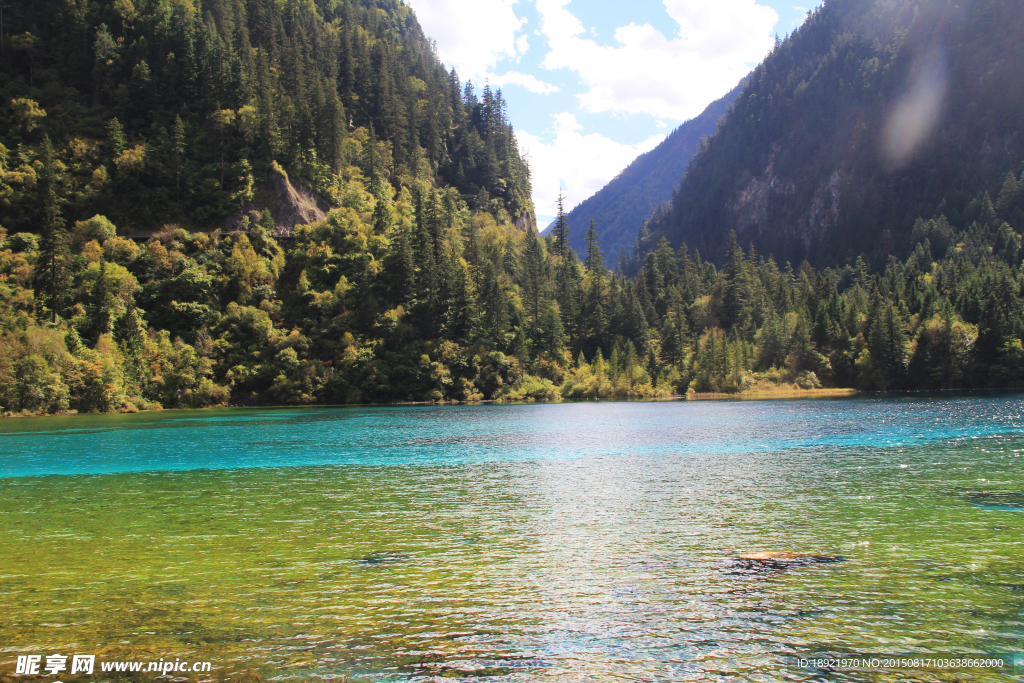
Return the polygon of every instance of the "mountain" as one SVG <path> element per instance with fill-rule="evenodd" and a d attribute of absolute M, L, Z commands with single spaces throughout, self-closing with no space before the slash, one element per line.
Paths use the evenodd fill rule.
<path fill-rule="evenodd" d="M 649 218 L 656 207 L 671 199 L 673 190 L 677 186 L 702 137 L 715 134 L 717 120 L 725 114 L 729 104 L 740 94 L 742 87 L 742 83 L 726 95 L 707 106 L 700 115 L 680 125 L 654 149 L 639 156 L 603 188 L 577 206 L 567 214 L 570 227 L 570 243 L 579 255 L 586 252 L 585 237 L 590 219 L 594 218 L 599 245 L 606 257 L 613 258 L 621 251 L 631 252 L 643 222 Z"/>
<path fill-rule="evenodd" d="M 640 253 L 652 250 L 662 237 L 675 247 L 684 244 L 721 263 L 730 231 L 737 231 L 741 243 L 795 264 L 805 259 L 820 266 L 850 263 L 863 253 L 870 264 L 883 265 L 889 255 L 904 256 L 928 236 L 934 257 L 941 257 L 949 245 L 943 236 L 915 230 L 918 220 L 943 217 L 954 230 L 965 230 L 996 213 L 1019 231 L 1024 225 L 1024 216 L 1007 203 L 1000 210 L 997 197 L 1011 173 L 1020 173 L 1024 157 L 1024 15 L 1019 4 L 1000 0 L 891 0 L 829 0 L 755 69 L 713 138 L 697 153 L 671 202 L 660 208 L 643 237 Z"/>
<path fill-rule="evenodd" d="M 0 117 L 8 123 L 0 132 L 0 210 L 8 230 L 34 230 L 44 221 L 37 177 L 45 137 L 54 147 L 60 210 L 67 221 L 82 220 L 99 213 L 133 233 L 172 224 L 200 230 L 237 224 L 243 213 L 268 209 L 276 216 L 296 213 L 277 206 L 282 173 L 320 195 L 326 206 L 339 206 L 356 173 L 362 175 L 379 195 L 384 183 L 397 188 L 419 181 L 455 189 L 466 204 L 492 213 L 497 220 L 518 219 L 522 226 L 533 221 L 528 170 L 518 151 L 501 92 L 477 91 L 443 67 L 409 7 L 398 0 L 135 0 L 35 0 L 6 7 L 0 46 Z"/>
<path fill-rule="evenodd" d="M 914 108 L 882 95 L 914 75 L 914 66 L 900 66 L 900 45 L 913 44 L 929 5 L 893 0 L 882 8 L 840 0 L 813 17 L 798 39 L 780 46 L 701 146 L 671 203 L 643 228 L 641 246 L 653 245 L 631 277 L 608 271 L 593 248 L 583 263 L 570 246 L 565 230 L 540 238 L 532 226 L 528 169 L 520 157 L 500 92 L 479 95 L 442 67 L 407 6 L 390 0 L 38 0 L 6 7 L 0 57 L 0 413 L 123 411 L 214 405 L 665 397 L 686 392 L 791 392 L 821 385 L 869 389 L 995 387 L 1024 382 L 1024 174 L 1005 171 L 1019 166 L 1020 49 L 999 32 L 1015 30 L 1013 12 L 976 1 L 977 15 L 943 20 L 946 57 L 912 90 Z M 795 270 L 765 257 L 804 225 L 784 219 L 810 191 L 812 215 L 830 217 L 824 237 L 808 232 L 822 261 L 865 250 L 889 258 L 818 270 L 804 262 Z M 884 166 L 870 147 L 872 121 L 891 116 L 886 108 L 919 114 L 930 95 L 949 91 L 931 139 L 923 137 L 920 118 L 897 117 L 894 153 Z M 760 239 L 758 250 L 745 250 L 730 231 L 724 255 L 714 249 L 727 225 L 704 221 L 720 208 L 764 224 L 763 233 L 739 224 L 742 236 Z M 865 45 L 852 29 L 880 17 L 895 26 L 894 42 Z M 920 167 L 930 139 L 964 144 L 938 159 L 946 165 Z M 814 204 L 814 188 L 837 174 L 835 202 Z M 843 194 L 854 179 L 881 196 L 854 201 Z M 876 243 L 839 227 L 892 230 Z M 921 215 L 905 236 L 888 215 Z M 876 102 L 842 126 L 851 102 Z M 898 238 L 915 243 L 907 258 L 893 258 Z M 881 70 L 874 81 L 828 74 Z M 668 237 L 700 246 L 701 254 L 669 245 Z M 725 205 L 726 189 L 754 188 Z M 936 86 L 973 73 L 958 89 Z"/>

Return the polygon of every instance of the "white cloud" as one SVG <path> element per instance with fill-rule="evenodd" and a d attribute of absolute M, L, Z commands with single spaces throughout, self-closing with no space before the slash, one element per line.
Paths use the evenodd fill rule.
<path fill-rule="evenodd" d="M 411 0 L 411 4 L 426 35 L 436 40 L 440 58 L 450 68 L 454 66 L 463 81 L 470 80 L 480 84 L 486 80 L 497 86 L 519 85 L 534 93 L 545 94 L 556 92 L 559 88 L 532 75 L 516 71 L 497 74 L 493 70 L 499 62 L 508 59 L 517 62 L 529 49 L 529 35 L 522 30 L 528 18 L 516 16 L 513 6 L 517 0 Z"/>
<path fill-rule="evenodd" d="M 516 49 L 519 55 L 523 55 L 528 51 L 529 47 L 529 36 L 525 33 L 519 35 L 516 39 Z"/>
<path fill-rule="evenodd" d="M 509 84 L 521 86 L 534 93 L 541 94 L 550 94 L 560 89 L 556 86 L 541 80 L 530 74 L 526 74 L 516 71 L 511 71 L 504 74 L 497 75 L 492 73 L 488 75 L 490 83 L 499 86 L 509 85 Z"/>
<path fill-rule="evenodd" d="M 667 12 L 679 26 L 678 35 L 669 38 L 649 24 L 622 26 L 615 31 L 615 46 L 601 45 L 585 37 L 585 28 L 566 7 L 570 0 L 537 0 L 543 35 L 548 38 L 549 50 L 542 64 L 547 69 L 565 68 L 576 72 L 589 90 L 578 96 L 584 107 L 593 112 L 643 113 L 680 120 L 688 119 L 698 114 L 709 102 L 722 95 L 748 73 L 752 66 L 763 59 L 774 43 L 773 29 L 779 18 L 772 8 L 757 4 L 756 0 L 664 0 Z"/>
<path fill-rule="evenodd" d="M 517 60 L 529 47 L 520 31 L 527 20 L 517 17 L 513 9 L 516 0 L 408 0 L 426 34 L 437 42 L 439 56 L 446 66 L 456 68 L 462 80 L 483 81 L 498 62 L 503 59 Z"/>
<path fill-rule="evenodd" d="M 561 189 L 565 197 L 565 207 L 567 212 L 600 189 L 640 154 L 652 149 L 665 139 L 665 135 L 656 134 L 635 145 L 620 143 L 596 133 L 584 134 L 575 114 L 565 112 L 554 115 L 554 134 L 550 142 L 545 142 L 540 138 L 522 130 L 515 131 L 520 149 L 527 155 L 532 169 L 533 196 L 539 225 L 542 229 L 554 217 L 557 195 Z"/>
<path fill-rule="evenodd" d="M 797 16 L 792 22 L 791 27 L 795 28 L 801 25 L 805 21 L 805 16 Z M 793 10 L 800 12 L 805 15 L 808 13 L 807 8 L 799 6 L 793 6 Z"/>

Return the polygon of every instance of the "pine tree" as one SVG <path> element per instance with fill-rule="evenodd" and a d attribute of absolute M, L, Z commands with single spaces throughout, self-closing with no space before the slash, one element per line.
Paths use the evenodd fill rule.
<path fill-rule="evenodd" d="M 127 146 L 127 142 L 123 128 L 119 120 L 115 116 L 107 125 L 107 139 L 106 143 L 110 160 L 116 160 L 124 151 Z"/>
<path fill-rule="evenodd" d="M 568 248 L 569 230 L 568 219 L 564 210 L 564 197 L 560 191 L 557 201 L 557 215 L 553 233 L 555 240 L 554 253 L 563 259 L 567 257 L 566 253 Z"/>
<path fill-rule="evenodd" d="M 426 207 L 424 203 L 422 193 L 416 193 L 416 217 L 417 239 L 416 251 L 419 257 L 418 270 L 416 279 L 419 289 L 417 297 L 418 303 L 418 317 L 424 330 L 426 330 L 429 338 L 436 338 L 440 335 L 442 321 L 440 320 L 441 308 L 441 278 L 437 256 L 436 242 L 429 224 Z"/>
<path fill-rule="evenodd" d="M 591 218 L 587 234 L 586 233 L 587 253 L 585 263 L 587 270 L 592 273 L 603 275 L 605 268 L 603 255 L 600 248 L 593 218 Z"/>
<path fill-rule="evenodd" d="M 750 278 L 742 250 L 739 246 L 735 231 L 731 231 L 728 238 L 727 257 L 724 274 L 725 278 L 725 286 L 723 294 L 723 321 L 726 327 L 739 329 L 744 334 L 750 333 L 751 319 L 751 303 L 752 295 Z"/>
<path fill-rule="evenodd" d="M 42 146 L 42 171 L 39 184 L 42 209 L 42 235 L 35 275 L 35 294 L 40 315 L 47 309 L 54 325 L 64 314 L 69 302 L 72 276 L 70 243 L 61 214 L 56 186 L 57 181 L 53 148 L 47 135 Z"/>
<path fill-rule="evenodd" d="M 662 361 L 668 365 L 676 365 L 681 362 L 683 353 L 683 348 L 680 343 L 680 336 L 674 323 L 670 318 L 666 317 L 663 323 L 660 331 L 661 345 L 660 349 Z"/>
<path fill-rule="evenodd" d="M 416 295 L 416 284 L 415 259 L 411 242 L 406 228 L 399 226 L 394 241 L 395 248 L 393 254 L 392 268 L 389 269 L 394 278 L 394 298 L 401 304 L 408 306 L 412 303 Z"/>
<path fill-rule="evenodd" d="M 628 385 L 631 390 L 634 387 L 635 379 L 635 372 L 638 362 L 637 350 L 632 341 L 627 339 L 625 346 L 625 351 L 623 361 L 624 366 L 623 371 L 627 378 Z"/>
<path fill-rule="evenodd" d="M 595 377 L 597 380 L 597 384 L 599 388 L 606 380 L 606 367 L 602 352 L 600 348 L 596 352 L 593 365 Z"/>
<path fill-rule="evenodd" d="M 996 208 L 999 213 L 1004 216 L 1008 216 L 1010 211 L 1018 201 L 1021 193 L 1022 183 L 1014 176 L 1013 172 L 1009 172 L 1005 179 L 997 199 Z M 1024 179 L 1024 173 L 1021 178 Z"/>
<path fill-rule="evenodd" d="M 176 115 L 172 131 L 171 139 L 172 143 L 172 151 L 175 173 L 175 200 L 176 204 L 180 203 L 181 172 L 184 160 L 184 155 L 186 150 L 185 127 L 180 115 Z"/>
<path fill-rule="evenodd" d="M 92 339 L 96 339 L 100 336 L 111 332 L 113 320 L 107 277 L 107 264 L 106 260 L 101 260 L 99 273 L 90 293 L 90 316 L 92 320 Z"/>
<path fill-rule="evenodd" d="M 541 322 L 538 334 L 541 348 L 546 351 L 553 360 L 560 359 L 565 346 L 565 335 L 560 312 L 556 303 L 552 302 L 545 311 Z"/>
<path fill-rule="evenodd" d="M 620 347 L 618 341 L 616 341 L 613 346 L 609 361 L 609 374 L 610 378 L 613 383 L 617 382 L 618 376 L 620 372 Z"/>
<path fill-rule="evenodd" d="M 531 228 L 527 233 L 524 260 L 524 273 L 523 284 L 526 291 L 528 308 L 528 314 L 533 325 L 537 326 L 540 321 L 540 312 L 543 293 L 543 254 L 539 239 Z"/>
<path fill-rule="evenodd" d="M 591 278 L 584 305 L 582 315 L 583 319 L 582 326 L 587 336 L 586 346 L 589 351 L 596 352 L 606 342 L 608 329 L 608 321 L 604 304 L 604 298 L 605 280 L 599 272 L 596 277 Z"/>
<path fill-rule="evenodd" d="M 574 348 L 577 346 L 581 325 L 580 317 L 581 301 L 581 281 L 578 261 L 574 253 L 570 249 L 567 253 L 568 258 L 561 260 L 556 267 L 556 280 L 560 310 L 567 334 L 569 345 Z"/>
<path fill-rule="evenodd" d="M 126 354 L 135 359 L 140 359 L 145 347 L 146 338 L 146 327 L 135 306 L 129 306 L 127 311 L 114 322 L 114 339 L 121 344 L 123 350 Z"/>
<path fill-rule="evenodd" d="M 484 266 L 482 290 L 483 298 L 483 336 L 500 349 L 505 348 L 506 341 L 505 337 L 509 324 L 506 299 L 505 294 L 496 276 L 494 266 L 488 261 Z"/>
<path fill-rule="evenodd" d="M 902 387 L 906 369 L 905 347 L 906 343 L 905 325 L 897 308 L 891 301 L 883 300 L 877 304 L 871 317 L 868 339 L 871 361 L 876 374 L 876 380 L 882 389 L 893 389 Z"/>
<path fill-rule="evenodd" d="M 622 334 L 630 341 L 634 340 L 642 353 L 646 353 L 649 343 L 649 326 L 638 293 L 639 286 L 630 282 L 623 290 L 623 319 L 621 323 Z"/>
<path fill-rule="evenodd" d="M 375 204 L 372 219 L 373 228 L 375 233 L 379 235 L 385 235 L 391 226 L 391 211 L 387 201 L 381 197 Z"/>
<path fill-rule="evenodd" d="M 759 367 L 764 370 L 783 367 L 788 353 L 788 341 L 784 338 L 783 323 L 773 308 L 769 308 L 767 316 L 762 327 L 759 332 L 758 345 L 759 352 L 757 362 Z"/>
<path fill-rule="evenodd" d="M 383 169 L 378 144 L 373 127 L 371 124 L 367 138 L 363 143 L 362 171 L 369 180 L 369 191 L 374 197 L 379 199 L 383 193 Z"/>

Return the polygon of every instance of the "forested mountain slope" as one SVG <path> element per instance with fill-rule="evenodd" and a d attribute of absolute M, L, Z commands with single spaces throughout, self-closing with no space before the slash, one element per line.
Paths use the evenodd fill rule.
<path fill-rule="evenodd" d="M 640 227 L 661 204 L 671 199 L 673 190 L 684 175 L 688 162 L 696 151 L 702 137 L 714 134 L 718 120 L 741 91 L 743 85 L 739 85 L 726 95 L 707 106 L 701 114 L 677 127 L 669 136 L 654 149 L 638 157 L 603 188 L 570 211 L 567 216 L 572 228 L 570 243 L 579 255 L 586 251 L 584 233 L 591 218 L 595 219 L 596 232 L 601 249 L 613 259 L 621 251 L 632 252 Z"/>
<path fill-rule="evenodd" d="M 1012 195 L 999 192 L 1009 173 L 1020 173 L 1024 159 L 1024 15 L 1019 3 L 1002 0 L 829 0 L 755 69 L 716 136 L 694 157 L 674 199 L 651 223 L 640 252 L 653 248 L 662 235 L 677 246 L 684 242 L 716 260 L 722 259 L 728 233 L 736 229 L 741 242 L 795 264 L 806 258 L 818 265 L 850 263 L 862 252 L 876 265 L 883 265 L 888 254 L 904 257 L 924 235 L 914 232 L 915 221 L 944 215 L 954 229 L 967 230 L 976 221 L 996 230 L 1004 219 L 1019 231 L 1024 225 L 1024 216 Z M 942 256 L 949 245 L 944 236 L 930 236 L 933 256 Z"/>
<path fill-rule="evenodd" d="M 279 168 L 338 206 L 356 170 L 371 184 L 388 183 L 396 187 L 419 180 L 455 187 L 467 205 L 529 224 L 532 209 L 527 168 L 518 153 L 501 94 L 485 89 L 481 98 L 444 69 L 408 7 L 397 0 L 99 0 L 38 0 L 11 4 L 4 13 L 4 43 L 0 55 L 0 115 L 9 123 L 0 134 L 0 210 L 7 230 L 38 230 L 43 216 L 36 176 L 44 137 L 49 137 L 55 152 L 56 187 L 63 217 L 72 222 L 100 213 L 124 229 L 138 232 L 174 222 L 190 228 L 215 229 L 245 210 L 266 208 L 278 199 L 269 182 Z"/>

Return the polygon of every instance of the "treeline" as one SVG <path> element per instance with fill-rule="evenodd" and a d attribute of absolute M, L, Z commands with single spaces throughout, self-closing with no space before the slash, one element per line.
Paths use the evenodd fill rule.
<path fill-rule="evenodd" d="M 369 183 L 398 185 L 421 181 L 454 187 L 469 206 L 526 224 L 532 220 L 529 170 L 520 156 L 501 92 L 485 87 L 481 93 L 444 68 L 408 7 L 398 0 L 99 0 L 34 0 L 5 7 L 0 42 L 0 117 L 8 123 L 0 134 L 0 221 L 8 230 L 39 232 L 44 221 L 39 182 L 44 136 L 55 146 L 54 180 L 64 216 L 73 222 L 101 213 L 130 233 L 172 223 L 209 230 L 246 211 L 273 203 L 261 181 L 275 163 L 336 204 L 354 175 L 361 173 Z M 367 139 L 379 142 L 372 154 L 357 151 Z"/>
<path fill-rule="evenodd" d="M 891 257 L 884 271 L 872 272 L 863 260 L 836 270 L 783 266 L 730 238 L 723 267 L 662 241 L 633 279 L 606 270 L 592 224 L 583 262 L 568 248 L 566 220 L 549 238 L 496 223 L 491 213 L 470 210 L 458 191 L 419 183 L 375 194 L 355 179 L 340 208 L 280 243 L 264 225 L 243 232 L 193 232 L 171 226 L 141 244 L 117 235 L 114 225 L 101 215 L 76 223 L 70 232 L 5 234 L 0 251 L 0 401 L 7 411 L 109 410 L 202 405 L 224 402 L 289 404 L 629 396 L 646 397 L 793 387 L 855 387 L 869 390 L 1003 387 L 1024 381 L 1022 239 L 992 208 L 967 231 L 956 231 L 943 216 L 916 223 L 917 246 L 904 262 Z"/>

